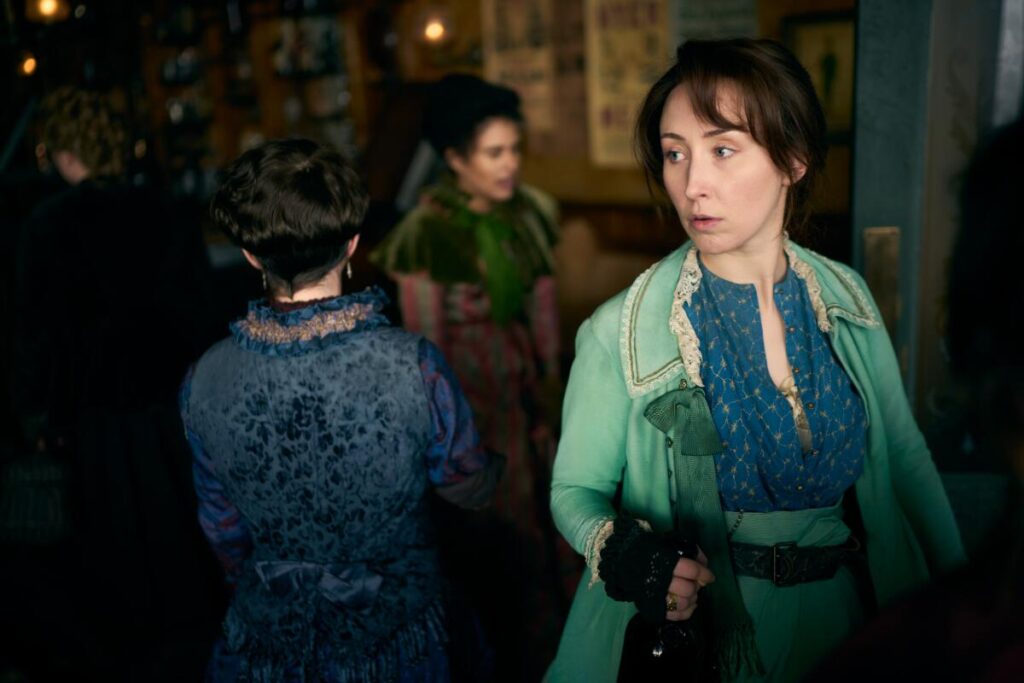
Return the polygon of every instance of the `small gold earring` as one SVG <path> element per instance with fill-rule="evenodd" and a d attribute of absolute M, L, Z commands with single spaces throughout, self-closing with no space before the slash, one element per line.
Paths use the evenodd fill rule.
<path fill-rule="evenodd" d="M 351 261 L 347 261 L 345 271 L 348 279 L 352 279 L 352 268 Z"/>
<path fill-rule="evenodd" d="M 265 291 L 268 287 L 267 283 L 267 279 L 266 272 L 261 270 L 261 274 L 262 286 Z"/>

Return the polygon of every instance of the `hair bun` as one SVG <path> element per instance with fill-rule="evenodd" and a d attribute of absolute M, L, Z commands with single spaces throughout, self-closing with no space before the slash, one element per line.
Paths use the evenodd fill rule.
<path fill-rule="evenodd" d="M 460 148 L 474 137 L 477 127 L 489 118 L 499 117 L 521 122 L 520 97 L 514 90 L 488 82 L 470 74 L 449 74 L 433 84 L 429 91 L 424 121 L 424 135 L 439 155 L 449 148 Z"/>

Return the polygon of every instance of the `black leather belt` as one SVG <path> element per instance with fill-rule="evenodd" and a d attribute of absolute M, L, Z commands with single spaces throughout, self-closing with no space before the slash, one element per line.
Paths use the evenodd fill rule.
<path fill-rule="evenodd" d="M 730 543 L 734 568 L 737 574 L 770 580 L 777 586 L 787 586 L 832 578 L 841 566 L 860 557 L 861 543 L 851 534 L 847 541 L 841 545 L 817 547 L 801 547 L 792 542 L 783 543 L 767 546 L 742 543 Z"/>

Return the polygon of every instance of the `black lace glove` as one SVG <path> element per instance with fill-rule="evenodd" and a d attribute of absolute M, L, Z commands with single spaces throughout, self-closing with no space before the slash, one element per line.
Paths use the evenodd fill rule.
<path fill-rule="evenodd" d="M 663 623 L 667 611 L 666 598 L 672 578 L 673 569 L 681 557 L 696 559 L 698 552 L 697 544 L 675 532 L 657 533 L 646 531 L 636 520 L 620 515 L 614 522 L 613 532 L 604 545 L 598 569 L 608 596 L 615 600 L 633 602 L 644 619 L 655 624 Z"/>

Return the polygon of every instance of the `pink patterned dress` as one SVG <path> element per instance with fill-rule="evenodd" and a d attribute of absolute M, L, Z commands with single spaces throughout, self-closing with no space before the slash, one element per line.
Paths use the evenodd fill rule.
<path fill-rule="evenodd" d="M 507 456 L 506 472 L 495 494 L 494 508 L 504 523 L 514 528 L 516 540 L 497 561 L 515 565 L 515 580 L 527 587 L 522 599 L 530 612 L 525 634 L 508 636 L 521 639 L 527 679 L 544 668 L 541 661 L 553 655 L 567 602 L 566 587 L 578 576 L 577 558 L 554 531 L 547 502 L 561 394 L 557 302 L 552 251 L 556 236 L 554 200 L 533 188 L 522 186 L 513 199 L 486 215 L 476 214 L 465 208 L 464 199 L 448 182 L 427 191 L 423 203 L 407 215 L 370 257 L 398 283 L 398 300 L 405 328 L 424 335 L 440 348 L 452 368 L 470 404 L 484 445 Z M 499 641 L 499 670 L 502 646 Z"/>

